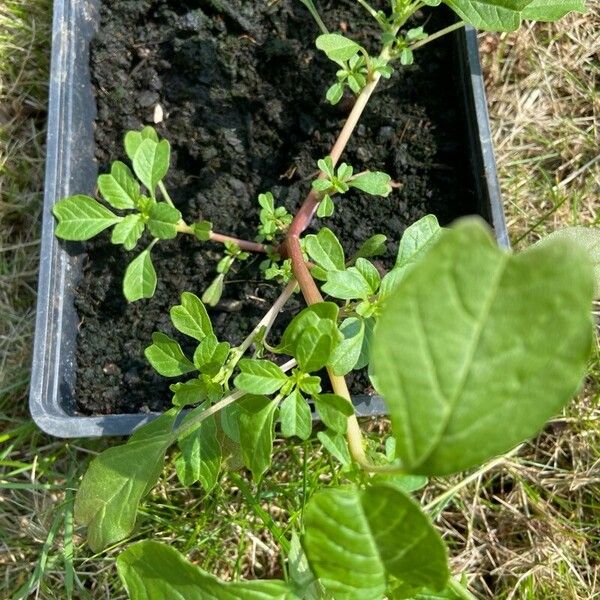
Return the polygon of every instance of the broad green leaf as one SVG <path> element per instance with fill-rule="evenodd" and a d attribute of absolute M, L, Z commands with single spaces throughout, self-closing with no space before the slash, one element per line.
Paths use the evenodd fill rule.
<path fill-rule="evenodd" d="M 330 229 L 324 227 L 315 235 L 308 235 L 304 238 L 306 251 L 312 260 L 327 271 L 334 270 L 343 270 L 345 267 L 344 251 L 339 241 L 335 235 Z"/>
<path fill-rule="evenodd" d="M 385 235 L 377 234 L 365 240 L 353 257 L 353 261 L 359 258 L 368 258 L 382 255 L 386 253 L 386 243 L 387 239 Z"/>
<path fill-rule="evenodd" d="M 159 202 L 151 206 L 149 214 L 149 219 L 147 223 L 148 228 L 153 236 L 162 239 L 174 239 L 177 235 L 177 224 L 181 219 L 181 213 L 176 209 L 165 202 Z"/>
<path fill-rule="evenodd" d="M 294 317 L 284 332 L 279 350 L 288 354 L 294 355 L 295 350 L 301 339 L 305 331 L 309 328 L 316 328 L 323 332 L 328 332 L 339 341 L 342 337 L 337 330 L 337 320 L 339 312 L 339 308 L 334 302 L 321 302 L 312 305 L 304 309 Z"/>
<path fill-rule="evenodd" d="M 211 333 L 202 340 L 196 349 L 193 359 L 194 364 L 201 372 L 211 376 L 216 376 L 225 363 L 228 357 L 230 349 L 230 345 L 227 341 L 219 343 L 215 335 Z"/>
<path fill-rule="evenodd" d="M 114 214 L 107 208 L 89 196 L 81 195 L 75 195 L 60 200 L 53 207 L 53 213 L 58 221 L 55 231 L 57 237 L 71 241 L 82 241 L 87 240 L 114 224 L 119 222 L 122 218 Z"/>
<path fill-rule="evenodd" d="M 443 590 L 449 577 L 445 546 L 426 516 L 415 503 L 396 488 L 384 485 L 374 485 L 362 490 L 352 487 L 332 488 L 315 493 L 307 505 L 304 514 L 305 533 L 303 543 L 310 564 L 323 585 L 337 600 L 380 600 L 384 597 L 388 575 L 395 577 L 408 585 Z"/>
<path fill-rule="evenodd" d="M 277 392 L 287 380 L 287 376 L 278 365 L 268 360 L 252 359 L 242 359 L 239 363 L 239 367 L 241 372 L 235 379 L 235 386 L 239 389 L 254 394 L 271 394 Z"/>
<path fill-rule="evenodd" d="M 248 396 L 239 402 L 240 409 L 238 418 L 239 426 L 240 442 L 244 464 L 252 473 L 253 479 L 258 481 L 271 465 L 272 450 L 274 435 L 274 420 L 278 402 L 270 399 L 265 396 Z"/>
<path fill-rule="evenodd" d="M 125 216 L 120 222 L 115 225 L 112 232 L 111 241 L 114 244 L 122 244 L 126 250 L 132 250 L 136 245 L 144 231 L 144 223 L 140 214 L 139 213 Z"/>
<path fill-rule="evenodd" d="M 76 522 L 88 527 L 88 543 L 94 552 L 98 552 L 106 547 L 123 539 L 130 534 L 134 527 L 137 510 L 141 500 L 156 483 L 163 467 L 165 453 L 172 439 L 169 435 L 160 435 L 138 440 L 133 440 L 123 445 L 116 446 L 102 452 L 90 463 L 77 492 L 74 509 Z"/>
<path fill-rule="evenodd" d="M 133 302 L 143 298 L 151 298 L 154 294 L 156 287 L 157 279 L 155 270 L 151 259 L 150 250 L 146 249 L 129 264 L 126 270 L 123 282 L 123 289 L 124 295 L 129 302 Z"/>
<path fill-rule="evenodd" d="M 145 349 L 144 353 L 147 359 L 155 370 L 160 374 L 167 377 L 173 377 L 182 375 L 196 370 L 194 364 L 186 358 L 178 342 L 163 333 L 156 332 L 152 334 L 152 344 Z"/>
<path fill-rule="evenodd" d="M 168 172 L 170 157 L 170 143 L 166 140 L 162 140 L 158 143 L 151 139 L 147 138 L 140 143 L 135 152 L 132 161 L 134 172 L 147 189 L 150 195 L 154 197 L 156 187 Z"/>
<path fill-rule="evenodd" d="M 117 570 L 131 600 L 300 600 L 283 581 L 267 580 L 240 581 L 230 583 L 222 581 L 191 563 L 173 547 L 153 540 L 144 540 L 130 546 L 117 557 Z"/>
<path fill-rule="evenodd" d="M 311 325 L 304 330 L 297 343 L 294 354 L 299 366 L 304 372 L 309 373 L 317 371 L 324 367 L 329 363 L 332 353 L 337 345 L 340 337 L 338 331 L 330 326 L 317 327 Z"/>
<path fill-rule="evenodd" d="M 351 459 L 346 439 L 344 435 L 331 430 L 317 432 L 317 437 L 325 449 L 344 466 L 350 465 Z"/>
<path fill-rule="evenodd" d="M 419 258 L 438 238 L 442 230 L 435 215 L 430 214 L 423 217 L 411 225 L 405 230 L 400 242 L 395 267 L 403 267 Z"/>
<path fill-rule="evenodd" d="M 140 131 L 128 131 L 124 137 L 124 147 L 127 155 L 130 160 L 133 160 L 136 152 L 143 140 L 149 139 L 158 144 L 159 138 L 154 128 L 150 126 L 146 126 Z"/>
<path fill-rule="evenodd" d="M 363 318 L 349 317 L 341 323 L 340 330 L 345 338 L 336 346 L 333 352 L 330 363 L 333 370 L 334 374 L 342 376 L 350 372 L 355 366 L 359 360 L 363 344 L 365 330 Z"/>
<path fill-rule="evenodd" d="M 560 19 L 570 12 L 586 13 L 585 0 L 533 0 L 521 11 L 521 17 L 524 19 L 544 22 L 553 21 Z"/>
<path fill-rule="evenodd" d="M 284 437 L 291 437 L 295 436 L 303 440 L 309 439 L 312 429 L 312 416 L 310 408 L 300 392 L 296 390 L 283 400 L 280 406 L 280 412 L 281 432 Z"/>
<path fill-rule="evenodd" d="M 211 322 L 205 307 L 201 300 L 195 294 L 188 292 L 181 293 L 181 304 L 174 306 L 170 309 L 170 314 L 173 325 L 179 331 L 201 342 L 207 336 L 212 334 L 213 330 Z"/>
<path fill-rule="evenodd" d="M 536 243 L 536 246 L 543 246 L 547 243 L 554 243 L 554 240 L 565 240 L 577 246 L 587 253 L 593 266 L 595 279 L 595 298 L 600 297 L 600 228 L 595 228 L 578 226 L 561 229 L 551 233 Z"/>
<path fill-rule="evenodd" d="M 181 456 L 177 459 L 175 464 L 178 477 L 183 485 L 190 486 L 199 480 L 205 491 L 209 494 L 217 483 L 221 465 L 221 449 L 217 437 L 217 431 L 215 417 L 211 416 L 204 420 L 196 430 L 179 439 L 178 444 L 182 452 Z"/>
<path fill-rule="evenodd" d="M 183 406 L 195 404 L 208 400 L 210 402 L 217 402 L 223 395 L 223 391 L 220 385 L 213 382 L 210 377 L 203 375 L 197 378 L 189 380 L 185 382 L 180 382 L 170 385 L 170 389 L 174 392 L 173 400 L 173 404 L 177 406 Z"/>
<path fill-rule="evenodd" d="M 354 409 L 351 403 L 337 394 L 323 394 L 315 395 L 313 399 L 316 409 L 324 424 L 333 431 L 340 434 L 345 434 L 347 430 L 347 423 L 348 417 L 354 413 Z"/>
<path fill-rule="evenodd" d="M 103 174 L 98 177 L 98 188 L 104 199 L 113 207 L 119 209 L 134 209 L 140 196 L 140 185 L 135 179 L 129 167 L 120 161 L 114 161 L 111 166 L 111 170 L 110 174 Z"/>
<path fill-rule="evenodd" d="M 345 300 L 360 299 L 368 299 L 373 293 L 370 284 L 356 267 L 351 267 L 342 271 L 329 271 L 327 275 L 327 280 L 322 287 L 323 292 L 333 297 Z"/>
<path fill-rule="evenodd" d="M 512 31 L 517 29 L 520 25 L 521 15 L 521 11 L 529 4 L 530 0 L 444 0 L 445 3 L 453 10 L 465 21 L 478 29 L 489 31 Z"/>
<path fill-rule="evenodd" d="M 355 188 L 372 195 L 386 197 L 392 192 L 391 178 L 388 174 L 381 172 L 374 172 L 368 171 L 358 175 L 349 183 L 350 187 Z"/>
<path fill-rule="evenodd" d="M 417 268 L 410 271 L 385 306 L 376 328 L 372 365 L 376 386 L 388 405 L 397 442 L 397 453 L 406 469 L 416 474 L 443 475 L 467 469 L 509 449 L 537 432 L 551 416 L 557 413 L 575 393 L 586 371 L 593 331 L 590 316 L 593 287 L 592 269 L 587 255 L 566 240 L 555 240 L 514 256 L 498 248 L 483 222 L 471 219 L 459 222 L 453 230 L 445 230 Z"/>
<path fill-rule="evenodd" d="M 329 59 L 337 62 L 342 61 L 347 61 L 361 50 L 361 46 L 340 34 L 332 33 L 319 35 L 316 40 L 316 47 L 325 53 Z"/>

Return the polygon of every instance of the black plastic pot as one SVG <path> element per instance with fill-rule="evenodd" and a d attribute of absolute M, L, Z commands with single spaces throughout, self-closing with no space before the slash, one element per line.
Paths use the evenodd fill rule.
<path fill-rule="evenodd" d="M 82 261 L 81 253 L 55 238 L 51 207 L 59 198 L 75 193 L 93 193 L 97 173 L 94 158 L 94 129 L 95 107 L 89 71 L 89 43 L 98 24 L 98 0 L 54 0 L 54 12 L 45 191 L 37 311 L 30 398 L 30 408 L 33 419 L 43 431 L 59 437 L 89 437 L 128 434 L 141 424 L 153 418 L 152 414 L 126 414 L 103 416 L 81 416 L 77 414 L 74 394 L 76 373 L 75 354 L 77 340 L 78 318 L 73 302 L 75 289 L 81 273 Z M 497 178 L 475 30 L 468 28 L 454 34 L 457 50 L 457 67 L 465 98 L 465 119 L 468 129 L 469 148 L 464 151 L 469 155 L 477 205 L 474 210 L 492 225 L 500 245 L 509 246 Z M 360 396 L 355 398 L 358 415 L 370 415 L 386 413 L 381 398 Z"/>

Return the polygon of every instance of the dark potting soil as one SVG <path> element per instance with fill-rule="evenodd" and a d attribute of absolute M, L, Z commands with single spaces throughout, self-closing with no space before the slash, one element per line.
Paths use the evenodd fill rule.
<path fill-rule="evenodd" d="M 325 101 L 325 90 L 334 81 L 336 67 L 313 46 L 319 31 L 301 3 L 293 0 L 275 2 L 232 0 L 108 0 L 101 8 L 101 27 L 91 49 L 91 66 L 98 110 L 96 129 L 97 157 L 101 173 L 112 160 L 123 159 L 122 138 L 125 131 L 152 123 L 156 105 L 161 105 L 165 119 L 155 127 L 172 145 L 172 168 L 166 180 L 170 194 L 188 222 L 207 218 L 217 231 L 248 239 L 255 238 L 258 218 L 257 194 L 270 190 L 291 212 L 299 206 L 315 174 L 316 160 L 327 154 L 353 102 L 350 95 L 334 108 Z M 353 192 L 336 201 L 336 214 L 323 222 L 340 236 L 349 254 L 374 232 L 388 236 L 388 254 L 378 262 L 383 266 L 391 261 L 405 227 L 431 211 L 444 223 L 470 211 L 475 200 L 466 152 L 465 131 L 451 39 L 442 39 L 418 51 L 416 64 L 393 75 L 372 98 L 343 158 L 357 169 L 386 170 L 400 185 L 386 200 Z M 158 244 L 152 254 L 159 280 L 155 297 L 128 305 L 121 291 L 124 267 L 144 246 L 128 253 L 110 244 L 107 234 L 87 245 L 88 254 L 76 301 L 81 321 L 77 355 L 77 409 L 86 414 L 131 413 L 166 409 L 170 404 L 169 381 L 155 374 L 142 355 L 154 331 L 160 330 L 188 344 L 170 325 L 169 309 L 186 289 L 200 295 L 214 276 L 222 248 L 183 237 Z M 269 307 L 281 287 L 260 277 L 260 256 L 247 261 L 228 277 L 222 303 L 211 312 L 217 334 L 232 343 L 239 343 Z M 320 2 L 327 26 L 334 31 L 342 29 L 366 47 L 376 49 L 377 32 L 370 17 L 354 2 Z M 364 392 L 368 381 L 359 375 L 352 384 L 356 393 Z M 302 305 L 297 297 L 287 305 L 284 321 Z M 445 24 L 436 16 L 426 24 L 432 32 Z"/>

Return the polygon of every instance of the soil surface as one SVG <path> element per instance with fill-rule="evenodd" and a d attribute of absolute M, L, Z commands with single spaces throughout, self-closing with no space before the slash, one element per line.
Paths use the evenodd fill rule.
<path fill-rule="evenodd" d="M 171 142 L 173 168 L 165 181 L 172 197 L 188 222 L 204 218 L 213 222 L 216 231 L 254 240 L 258 219 L 257 194 L 270 190 L 291 212 L 298 207 L 307 192 L 319 158 L 327 155 L 353 102 L 350 95 L 334 108 L 325 101 L 326 88 L 334 81 L 336 68 L 313 45 L 319 30 L 299 1 L 284 0 L 274 3 L 233 0 L 109 0 L 101 8 L 101 26 L 91 51 L 91 66 L 98 107 L 96 130 L 97 156 L 101 173 L 113 159 L 123 159 L 122 139 L 124 132 L 151 123 L 158 104 L 165 117 L 156 129 Z M 469 170 L 462 107 L 455 75 L 451 38 L 432 43 L 416 54 L 416 65 L 403 69 L 383 84 L 372 99 L 343 158 L 359 171 L 367 168 L 389 172 L 399 186 L 386 200 L 354 192 L 337 201 L 335 215 L 324 223 L 339 235 L 349 253 L 374 232 L 388 235 L 388 253 L 380 265 L 390 264 L 405 226 L 432 211 L 444 223 L 471 211 L 474 204 L 473 178 Z M 154 298 L 127 305 L 120 288 L 126 264 L 144 247 L 144 239 L 132 253 L 111 245 L 107 234 L 88 244 L 83 278 L 76 294 L 81 323 L 78 344 L 77 399 L 80 413 L 101 414 L 162 410 L 170 405 L 169 381 L 153 373 L 142 353 L 157 329 L 188 343 L 171 327 L 167 309 L 178 302 L 180 293 L 189 290 L 200 295 L 214 276 L 222 248 L 185 237 L 156 245 L 152 254 L 159 280 Z M 281 286 L 261 279 L 258 257 L 248 261 L 228 278 L 222 303 L 211 313 L 218 336 L 238 344 L 265 312 Z M 320 2 L 328 28 L 342 31 L 375 52 L 377 33 L 369 16 L 354 2 Z M 287 305 L 287 318 L 302 305 L 298 297 Z M 427 22 L 427 31 L 434 31 L 445 24 L 438 19 Z M 352 387 L 358 394 L 366 390 L 360 375 Z"/>

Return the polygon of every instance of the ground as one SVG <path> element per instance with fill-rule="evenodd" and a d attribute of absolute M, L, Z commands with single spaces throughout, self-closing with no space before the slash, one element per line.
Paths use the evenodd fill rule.
<path fill-rule="evenodd" d="M 33 327 L 40 210 L 42 195 L 50 17 L 49 0 L 7 0 L 0 6 L 0 355 L 0 598 L 123 598 L 112 562 L 120 547 L 92 556 L 72 520 L 72 494 L 87 458 L 111 442 L 61 441 L 42 435 L 29 420 L 26 405 Z M 434 519 L 450 544 L 454 571 L 466 573 L 481 597 L 509 599 L 584 600 L 600 597 L 600 506 L 600 411 L 596 403 L 600 386 L 600 363 L 595 353 L 586 385 L 564 414 L 557 416 L 537 439 L 518 448 L 514 453 L 464 478 L 434 482 L 424 490 L 424 502 L 435 502 Z M 555 25 L 525 25 L 518 33 L 480 36 L 497 160 L 511 238 L 517 249 L 566 224 L 596 224 L 600 193 L 600 158 L 598 147 L 600 121 L 599 66 L 600 5 L 594 1 L 587 15 L 570 17 Z M 293 507 L 296 496 L 330 473 L 328 460 L 309 445 L 295 450 L 282 447 L 275 460 L 273 483 L 266 482 L 255 492 L 273 519 L 262 522 L 242 479 L 231 477 L 216 496 L 207 501 L 200 492 L 181 489 L 171 470 L 143 507 L 137 538 L 151 534 L 187 552 L 191 558 L 224 576 L 259 576 L 279 570 L 273 535 L 282 514 Z M 383 421 L 365 424 L 375 433 L 387 426 Z M 182 516 L 194 517 L 184 524 Z"/>

